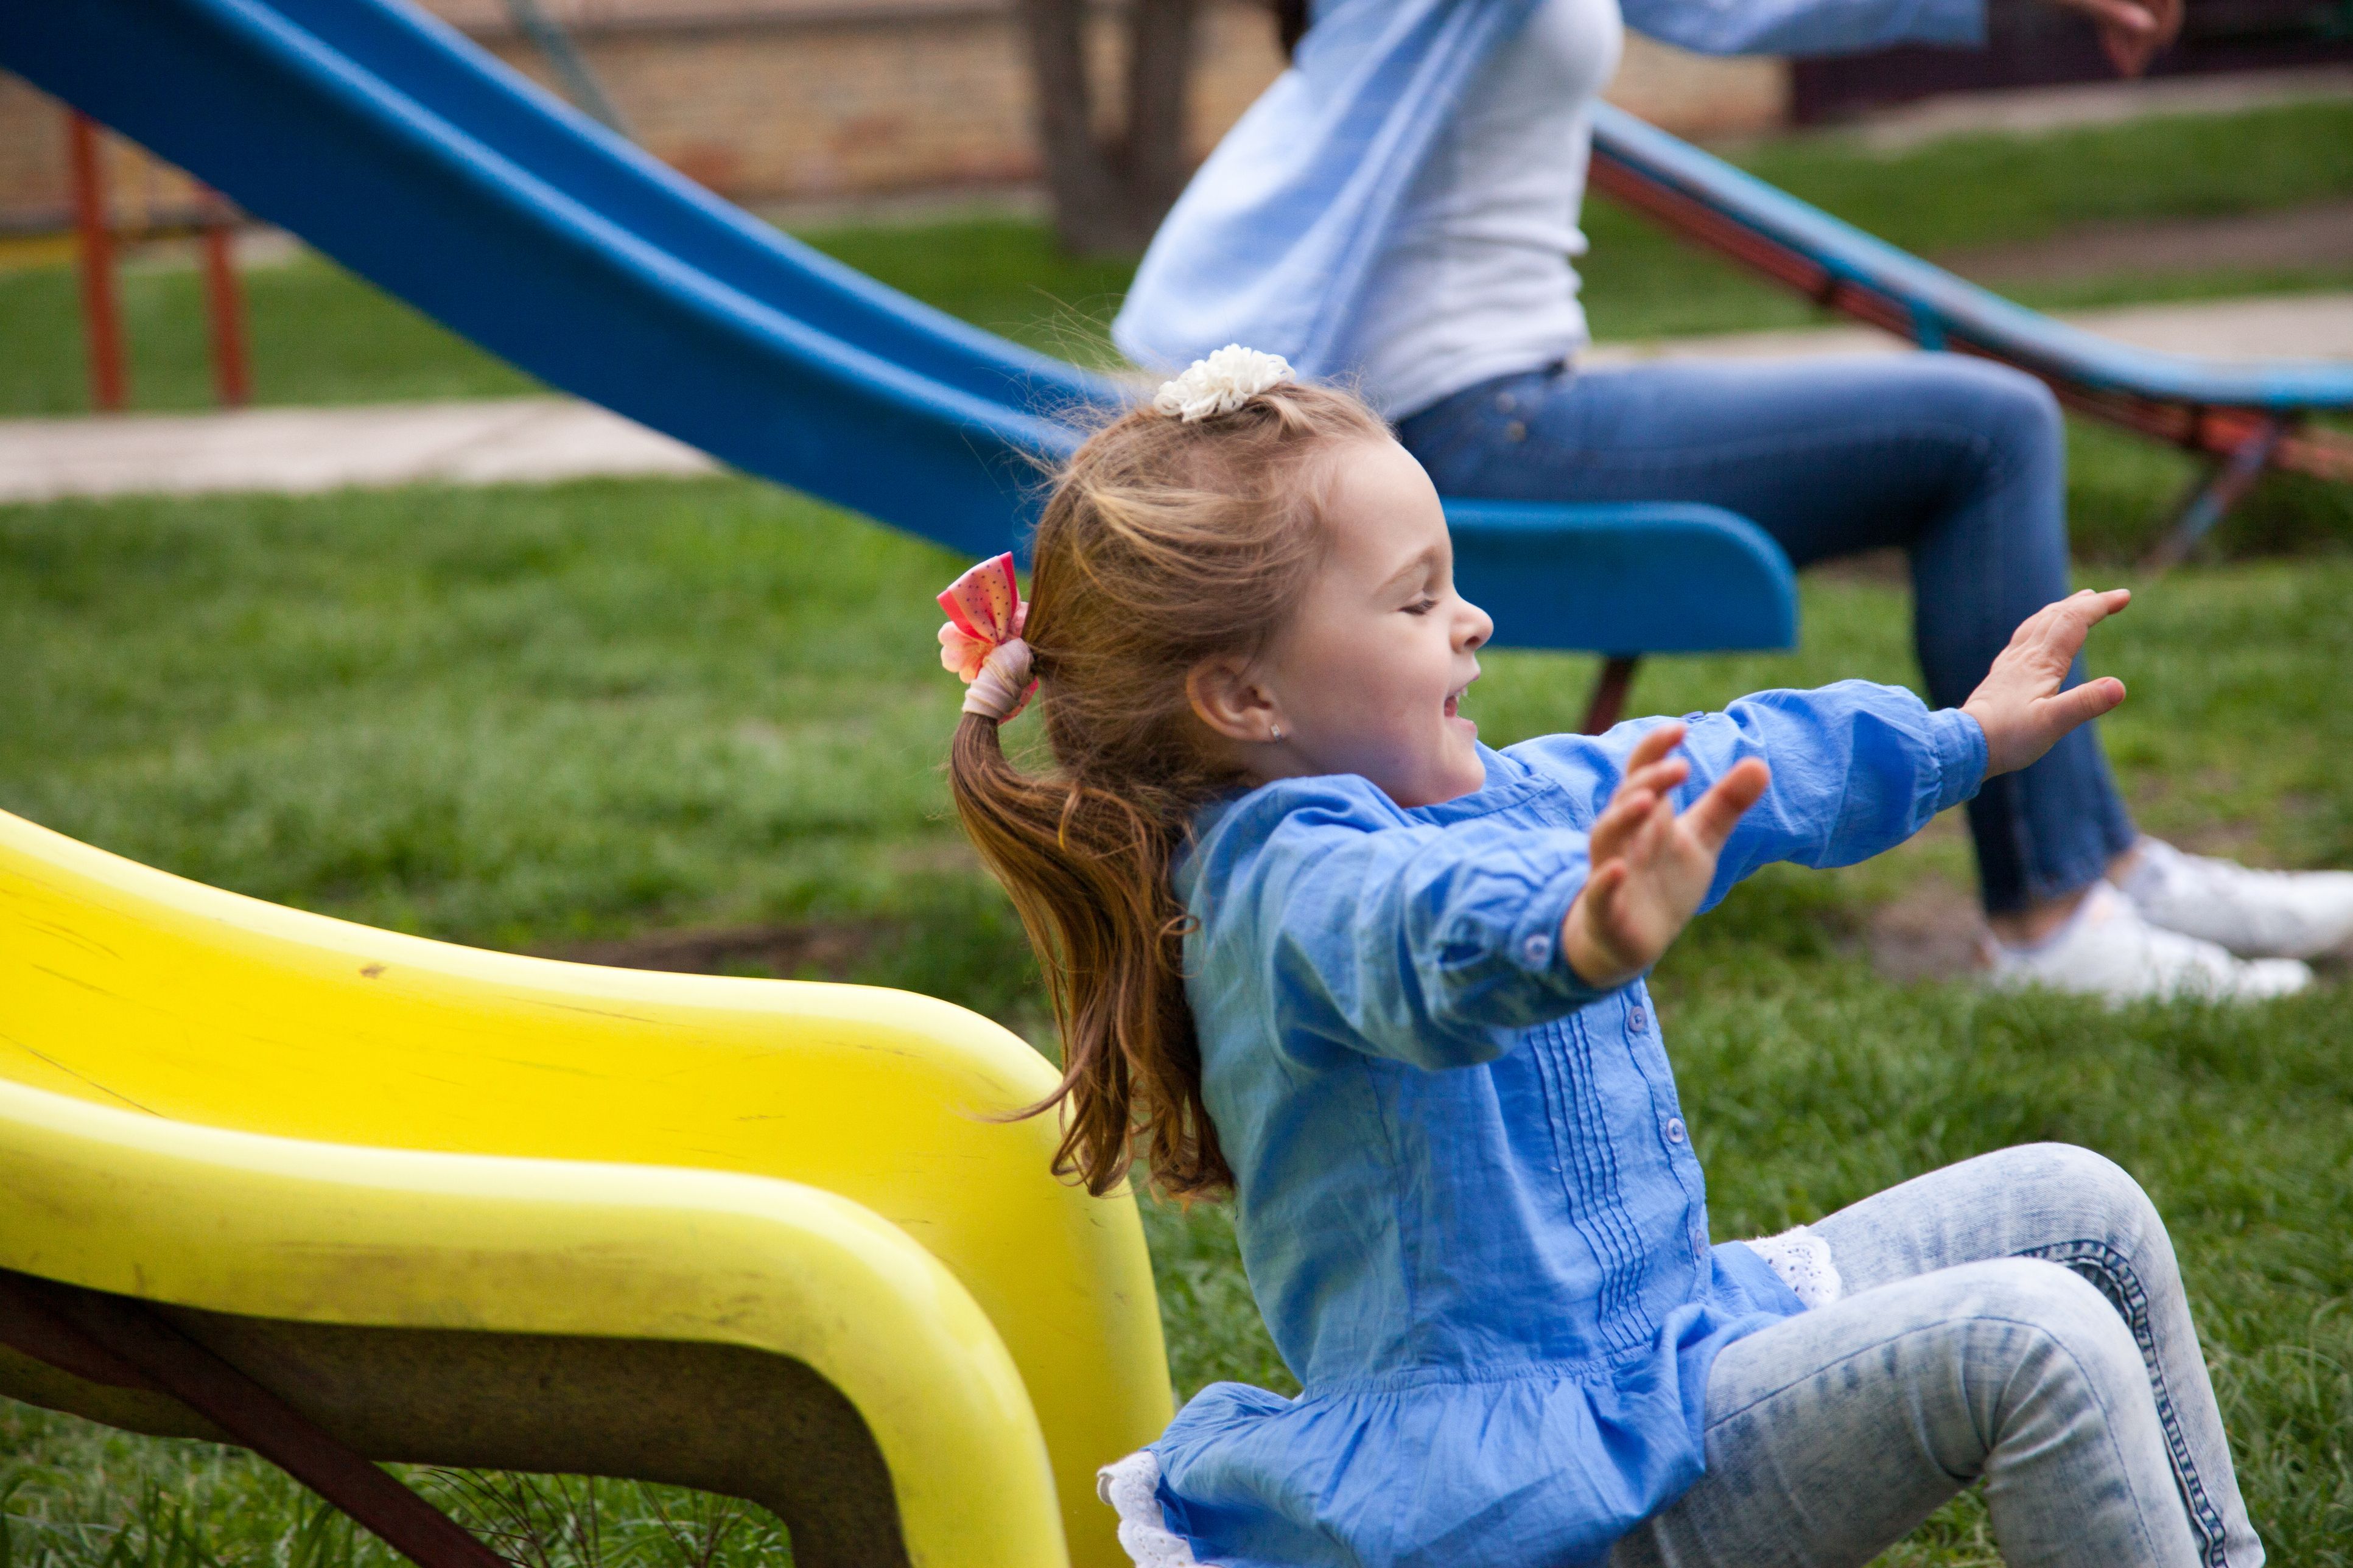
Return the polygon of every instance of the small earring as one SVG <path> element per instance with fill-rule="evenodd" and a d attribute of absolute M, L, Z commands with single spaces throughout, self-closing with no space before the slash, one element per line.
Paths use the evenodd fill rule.
<path fill-rule="evenodd" d="M 1283 732 L 1279 725 L 1271 725 L 1270 731 L 1270 743 L 1280 743 L 1283 738 Z"/>

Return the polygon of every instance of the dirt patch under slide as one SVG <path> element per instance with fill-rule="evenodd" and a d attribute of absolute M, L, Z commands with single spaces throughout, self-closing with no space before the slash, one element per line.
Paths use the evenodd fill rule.
<path fill-rule="evenodd" d="M 1938 877 L 1926 877 L 1893 900 L 1872 909 L 1862 926 L 1862 942 L 1874 968 L 1883 977 L 1903 985 L 1926 980 L 1951 980 L 1971 974 L 1980 967 L 1979 940 L 1984 926 L 1974 897 Z"/>
<path fill-rule="evenodd" d="M 751 974 L 848 980 L 895 928 L 883 921 L 841 921 L 662 931 L 608 941 L 570 944 L 543 951 L 541 955 L 581 963 L 662 972 L 712 974 Z"/>

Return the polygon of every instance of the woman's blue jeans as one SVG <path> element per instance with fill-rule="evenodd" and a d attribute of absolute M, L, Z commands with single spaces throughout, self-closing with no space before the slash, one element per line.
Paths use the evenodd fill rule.
<path fill-rule="evenodd" d="M 1484 382 L 1400 422 L 1399 435 L 1445 495 L 1578 502 L 1676 500 L 1718 504 L 1749 518 L 1778 541 L 1798 567 L 1887 545 L 1908 552 L 1915 593 L 1915 640 L 1930 701 L 1944 707 L 1963 703 L 2022 619 L 2070 591 L 2063 503 L 2063 432 L 2054 400 L 2032 377 L 1986 362 L 1928 353 L 1792 363 L 1685 362 L 1588 371 L 1557 367 Z M 1986 909 L 2000 914 L 2090 886 L 2137 835 L 2088 725 L 2022 772 L 1990 780 L 1968 807 Z"/>

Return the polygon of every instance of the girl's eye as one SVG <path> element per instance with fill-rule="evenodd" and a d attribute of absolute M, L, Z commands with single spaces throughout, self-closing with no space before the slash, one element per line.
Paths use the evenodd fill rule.
<path fill-rule="evenodd" d="M 1417 616 L 1422 616 L 1427 614 L 1437 606 L 1438 601 L 1434 596 L 1425 596 L 1406 606 L 1406 613 Z"/>

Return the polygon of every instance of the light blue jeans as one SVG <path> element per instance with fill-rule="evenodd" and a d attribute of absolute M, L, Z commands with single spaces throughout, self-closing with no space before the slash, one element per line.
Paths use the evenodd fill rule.
<path fill-rule="evenodd" d="M 1670 363 L 1588 371 L 1538 370 L 1480 384 L 1399 422 L 1398 435 L 1444 494 L 1488 499 L 1569 501 L 1699 500 L 1747 516 L 1781 544 L 1797 566 L 1890 545 L 1908 552 L 1915 590 L 1915 643 L 1932 705 L 1962 704 L 2022 619 L 2070 591 L 2064 507 L 2064 438 L 2058 406 L 2040 382 L 2010 368 L 1954 355 L 1920 354 L 1786 363 Z M 2137 837 L 2089 724 L 2069 734 L 2031 767 L 1989 781 L 1968 807 L 1986 909 L 1999 915 L 2089 887 Z"/>
<path fill-rule="evenodd" d="M 1810 1227 L 1828 1241 L 1845 1295 L 1728 1346 L 1715 1363 L 1707 1388 L 1706 1473 L 1691 1489 L 1616 1546 L 1610 1568 L 1818 1568 L 1867 1563 L 1964 1488 L 1981 1479 L 1997 1542 L 2010 1568 L 2253 1568 L 2264 1557 L 2249 1521 L 2163 1221 L 2133 1179 L 2107 1159 L 2067 1145 L 2042 1144 L 2000 1151 L 1933 1173 L 1853 1205 Z"/>

